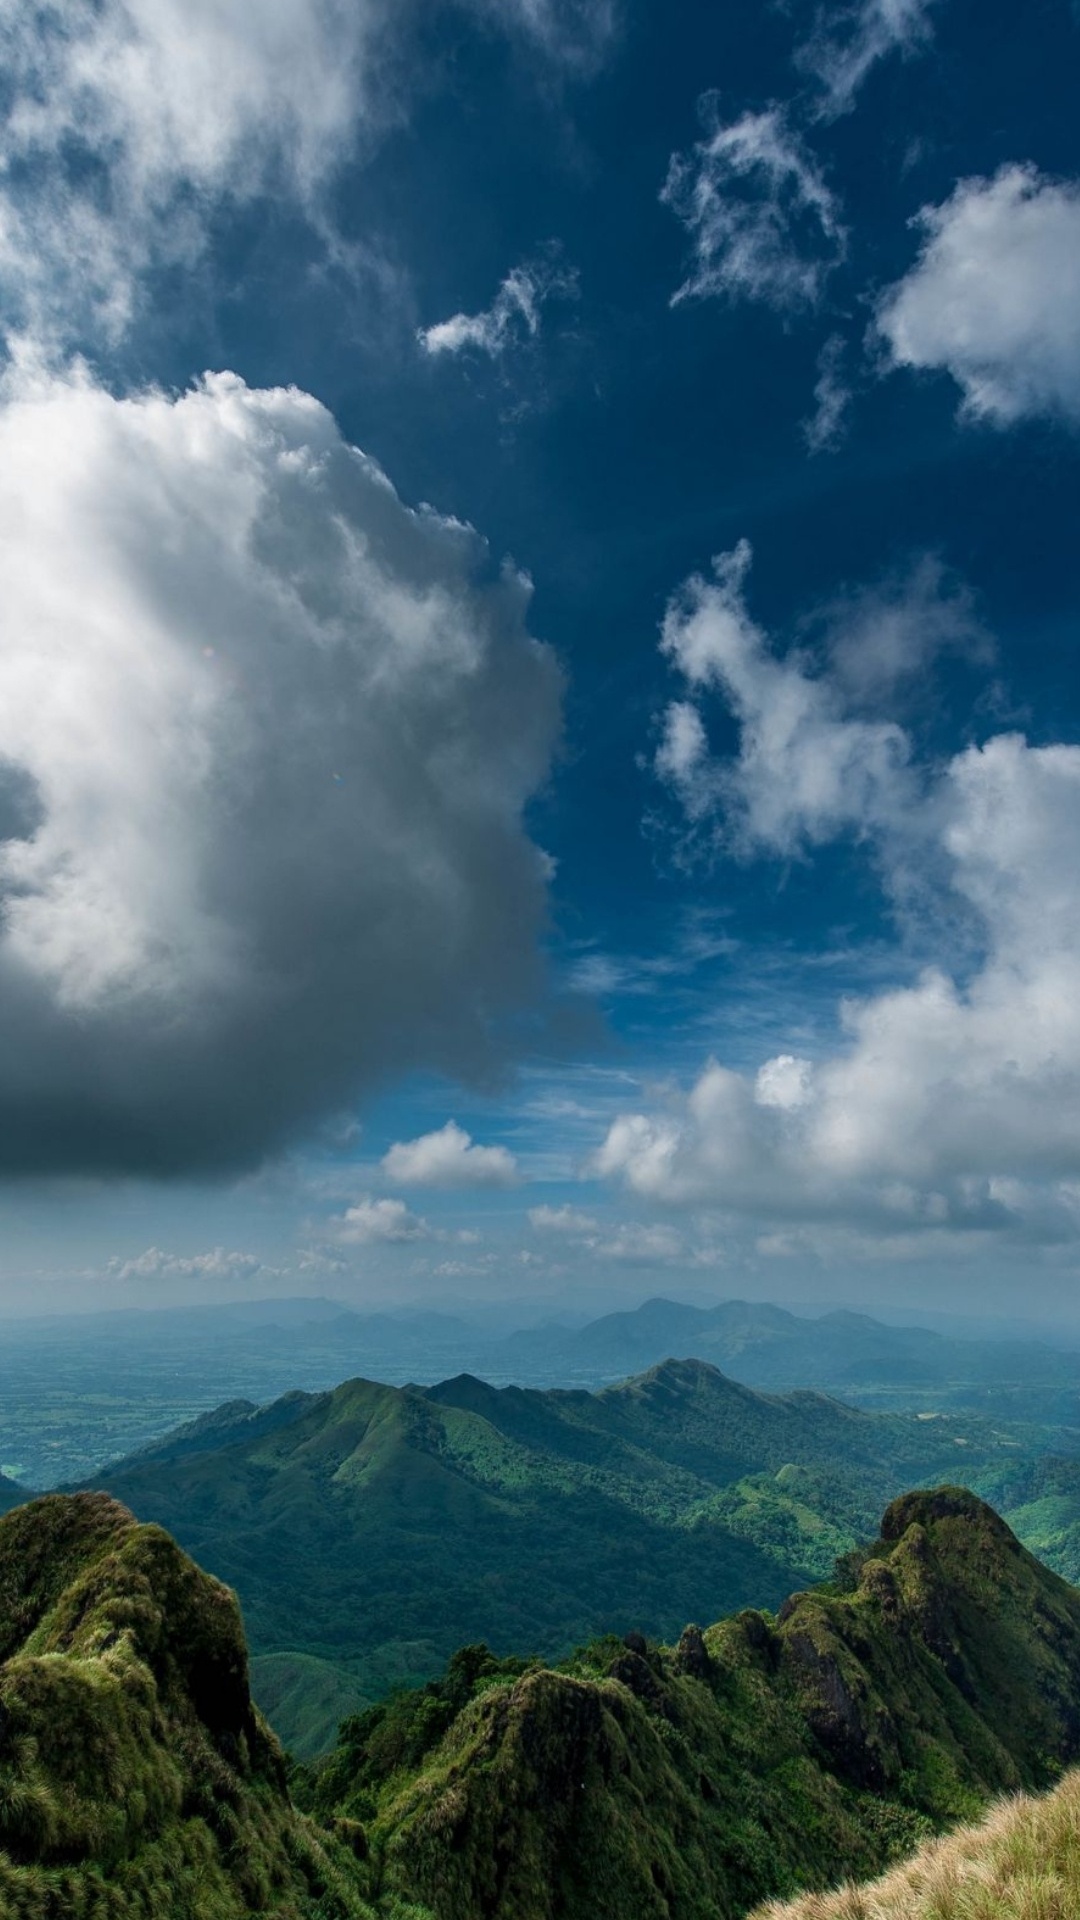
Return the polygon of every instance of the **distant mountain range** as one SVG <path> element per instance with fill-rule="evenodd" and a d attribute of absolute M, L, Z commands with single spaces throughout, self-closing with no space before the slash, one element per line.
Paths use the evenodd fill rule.
<path fill-rule="evenodd" d="M 1049 1788 L 1080 1755 L 1080 1595 L 1026 1553 L 995 1513 L 960 1488 L 907 1493 L 886 1510 L 878 1540 L 849 1561 L 840 1580 L 790 1598 L 774 1616 L 749 1609 L 660 1647 L 633 1629 L 594 1642 L 558 1667 L 466 1646 L 435 1682 L 352 1717 L 323 1765 L 290 1769 L 251 1701 L 242 1624 L 233 1596 L 188 1559 L 169 1536 L 99 1494 L 53 1495 L 0 1517 L 0 1914 L 19 1920 L 565 1920 L 740 1920 L 758 1902 L 877 1873 L 1002 1793 Z M 1076 1774 L 1040 1805 L 1009 1803 L 983 1837 L 969 1832 L 904 1875 L 911 1899 L 879 1910 L 942 1920 L 979 1915 L 1071 1916 L 1066 1890 L 1080 1883 Z M 878 1910 L 851 1891 L 798 1911 L 831 1920 Z M 280 1441 L 293 1424 L 261 1425 L 264 1442 Z M 632 1389 L 652 1404 L 655 1382 Z"/>
<path fill-rule="evenodd" d="M 743 1383 L 779 1392 L 808 1386 L 868 1407 L 920 1410 L 974 1409 L 999 1418 L 1080 1428 L 1080 1354 L 1033 1341 L 965 1339 L 840 1311 L 809 1318 L 766 1304 L 729 1302 L 707 1309 L 656 1298 L 632 1312 L 612 1313 L 580 1327 L 541 1326 L 497 1337 L 454 1316 L 424 1312 L 359 1314 L 326 1300 L 252 1301 L 211 1308 L 115 1313 L 7 1325 L 0 1347 L 0 1467 L 29 1487 L 46 1487 L 81 1478 L 218 1404 L 241 1397 L 261 1405 L 292 1389 L 323 1392 L 351 1374 L 399 1385 L 429 1385 L 466 1371 L 497 1385 L 600 1388 L 675 1356 L 704 1358 Z"/>
<path fill-rule="evenodd" d="M 830 1572 L 835 1560 L 871 1534 L 883 1504 L 905 1486 L 963 1476 L 1029 1498 L 1031 1472 L 1050 1473 L 1044 1434 L 965 1413 L 928 1416 L 865 1412 L 808 1391 L 768 1396 L 730 1380 L 705 1361 L 669 1361 L 601 1392 L 498 1388 L 466 1374 L 431 1388 L 397 1388 L 356 1379 L 322 1395 L 290 1394 L 266 1407 L 229 1403 L 95 1477 L 141 1519 L 157 1521 L 240 1595 L 255 1656 L 256 1690 L 286 1742 L 301 1754 L 325 1749 L 343 1712 L 435 1673 L 459 1643 L 478 1640 L 552 1657 L 630 1620 L 655 1637 L 676 1634 L 683 1622 L 751 1604 L 775 1607 L 789 1590 Z"/>

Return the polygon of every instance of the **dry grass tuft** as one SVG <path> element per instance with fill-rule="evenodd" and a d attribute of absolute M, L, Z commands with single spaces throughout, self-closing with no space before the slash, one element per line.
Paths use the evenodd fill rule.
<path fill-rule="evenodd" d="M 908 1863 L 872 1883 L 760 1906 L 750 1920 L 1077 1920 L 1080 1915 L 1080 1771 L 1073 1770 L 1054 1791 L 1043 1796 L 1018 1796 L 999 1802 L 984 1820 L 924 1846 Z"/>

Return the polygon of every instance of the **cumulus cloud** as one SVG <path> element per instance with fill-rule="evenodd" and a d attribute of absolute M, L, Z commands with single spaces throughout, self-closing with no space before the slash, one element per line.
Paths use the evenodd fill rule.
<path fill-rule="evenodd" d="M 426 1221 L 412 1213 L 401 1200 L 394 1198 L 366 1198 L 349 1208 L 334 1225 L 336 1239 L 345 1245 L 362 1246 L 413 1242 L 430 1237 L 431 1231 Z"/>
<path fill-rule="evenodd" d="M 925 602 L 930 635 L 887 634 L 865 675 L 839 644 L 811 678 L 805 660 L 774 661 L 740 597 L 749 556 L 742 550 L 722 564 L 715 583 L 698 582 L 670 616 L 664 643 L 694 689 L 715 682 L 735 712 L 741 744 L 728 761 L 697 756 L 692 775 L 734 815 L 740 850 L 790 852 L 852 829 L 866 833 L 887 890 L 902 887 L 906 862 L 917 864 L 940 954 L 917 978 L 839 1005 L 837 1042 L 812 1058 L 794 1049 L 773 1054 L 748 1071 L 709 1060 L 694 1085 L 645 1111 L 623 1111 L 610 1125 L 591 1170 L 660 1205 L 714 1208 L 762 1223 L 842 1227 L 897 1249 L 923 1237 L 979 1234 L 1076 1241 L 1080 1150 L 1080 747 L 1030 745 L 1018 734 L 1001 734 L 916 774 L 913 740 L 901 729 L 845 716 L 852 693 L 892 684 L 933 646 L 979 638 L 969 604 L 960 588 L 950 598 L 932 561 L 916 571 L 908 603 Z M 960 924 L 968 934 L 963 955 L 950 961 L 940 931 Z M 843 642 L 850 647 L 860 624 L 856 601 Z"/>
<path fill-rule="evenodd" d="M 1045 416 L 1080 423 L 1080 182 L 1051 180 L 1031 166 L 1009 165 L 992 178 L 964 179 L 942 205 L 923 209 L 917 220 L 925 239 L 918 259 L 907 275 L 885 294 L 876 321 L 894 366 L 946 370 L 962 389 L 964 414 L 1004 427 L 1026 417 Z"/>
<path fill-rule="evenodd" d="M 694 574 L 671 600 L 663 623 L 661 648 L 687 683 L 693 698 L 669 704 L 655 764 L 658 775 L 673 787 L 692 823 L 716 818 L 728 842 L 740 852 L 796 853 L 846 830 L 862 835 L 899 812 L 908 786 L 909 741 L 895 722 L 850 717 L 835 678 L 812 672 L 810 662 L 798 652 L 779 658 L 748 612 L 744 589 L 752 558 L 749 542 L 744 541 L 714 561 L 712 578 Z M 719 691 L 740 726 L 740 749 L 734 760 L 712 755 L 698 702 L 709 690 Z"/>
<path fill-rule="evenodd" d="M 118 337 L 130 321 L 142 277 L 154 266 L 191 263 L 200 255 L 212 207 L 273 192 L 312 214 L 328 179 L 355 148 L 359 134 L 379 131 L 400 114 L 415 59 L 407 57 L 409 33 L 421 10 L 410 0 L 237 0 L 68 0 L 64 7 L 7 0 L 0 4 L 0 50 L 7 82 L 0 117 L 0 272 L 10 325 L 79 336 L 89 327 Z M 600 57 L 614 27 L 610 0 L 582 8 L 549 0 L 444 0 L 536 45 L 561 62 L 582 66 Z"/>
<path fill-rule="evenodd" d="M 531 1225 L 537 1231 L 568 1235 L 586 1236 L 600 1231 L 597 1219 L 582 1210 L 567 1204 L 557 1208 L 545 1204 L 529 1210 L 528 1217 Z"/>
<path fill-rule="evenodd" d="M 550 654 L 527 634 L 528 581 L 508 568 L 496 572 L 475 532 L 428 509 L 407 510 L 376 463 L 343 442 L 325 409 L 298 391 L 252 391 L 233 375 L 212 375 L 179 399 L 148 391 L 119 401 L 83 375 L 60 379 L 25 370 L 0 407 L 0 753 L 6 837 L 0 845 L 0 1170 L 109 1169 L 158 1172 L 248 1164 L 386 1075 L 418 1064 L 466 1076 L 490 1063 L 499 1018 L 534 995 L 549 862 L 524 834 L 521 811 L 546 772 L 558 725 L 560 677 Z"/>
<path fill-rule="evenodd" d="M 266 1270 L 261 1261 L 250 1253 L 231 1251 L 219 1246 L 204 1254 L 189 1256 L 167 1253 L 156 1247 L 149 1248 L 140 1255 L 127 1260 L 114 1259 L 109 1264 L 108 1273 L 121 1281 L 209 1280 L 227 1282 L 247 1280 Z"/>
<path fill-rule="evenodd" d="M 502 282 L 490 307 L 474 315 L 460 313 L 418 332 L 417 339 L 428 356 L 455 355 L 470 347 L 496 359 L 515 343 L 536 338 L 540 330 L 542 307 L 551 299 L 575 299 L 578 293 L 578 272 L 564 265 L 557 249 L 512 270 Z"/>
<path fill-rule="evenodd" d="M 744 115 L 729 124 L 720 124 L 717 95 L 708 94 L 700 104 L 707 135 L 686 155 L 673 155 L 661 197 L 692 236 L 693 252 L 689 275 L 673 297 L 673 304 L 691 298 L 756 299 L 786 311 L 817 303 L 829 273 L 845 254 L 846 238 L 839 205 L 817 161 L 779 106 Z"/>
<path fill-rule="evenodd" d="M 518 1171 L 515 1157 L 505 1147 L 476 1145 L 467 1132 L 451 1120 L 442 1128 L 407 1142 L 394 1143 L 383 1158 L 380 1168 L 387 1178 L 398 1184 L 455 1189 L 478 1187 L 507 1187 L 517 1183 Z"/>
<path fill-rule="evenodd" d="M 823 90 L 818 113 L 830 120 L 850 111 L 865 80 L 878 61 L 896 51 L 907 57 L 924 50 L 930 41 L 932 0 L 860 0 L 859 4 L 825 10 L 819 14 L 813 34 L 797 51 L 797 63 L 817 77 Z"/>

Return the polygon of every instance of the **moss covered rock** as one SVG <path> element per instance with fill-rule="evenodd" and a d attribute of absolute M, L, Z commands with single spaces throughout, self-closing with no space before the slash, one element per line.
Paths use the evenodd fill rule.
<path fill-rule="evenodd" d="M 243 1628 L 233 1593 L 200 1571 L 160 1528 L 141 1525 L 105 1495 L 46 1496 L 0 1519 L 0 1915 L 73 1920 L 227 1920 L 268 1913 L 285 1919 L 358 1920 L 365 1914 L 344 1850 L 321 1836 L 289 1805 L 282 1752 L 251 1704 Z"/>

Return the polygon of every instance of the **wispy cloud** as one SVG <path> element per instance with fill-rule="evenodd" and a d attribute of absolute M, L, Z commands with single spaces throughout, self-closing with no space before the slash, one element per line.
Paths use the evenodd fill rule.
<path fill-rule="evenodd" d="M 779 105 L 721 124 L 718 97 L 710 93 L 700 102 L 707 135 L 687 154 L 673 156 L 661 198 L 684 224 L 694 244 L 691 270 L 672 301 L 714 297 L 757 300 L 788 311 L 818 302 L 829 274 L 845 254 L 846 238 L 838 199 L 828 185 L 820 165 Z"/>
<path fill-rule="evenodd" d="M 803 432 L 809 451 L 814 454 L 833 451 L 839 446 L 845 436 L 852 395 L 850 387 L 844 376 L 845 344 L 842 336 L 834 333 L 826 342 L 819 356 L 814 394 L 814 413 L 803 423 Z"/>
<path fill-rule="evenodd" d="M 810 38 L 797 50 L 796 63 L 816 77 L 823 88 L 818 110 L 822 118 L 835 118 L 852 110 L 860 90 L 874 66 L 885 57 L 897 52 L 908 57 L 925 49 L 931 38 L 930 14 L 937 0 L 859 0 L 859 4 L 822 9 Z"/>
<path fill-rule="evenodd" d="M 107 1269 L 110 1276 L 124 1282 L 166 1282 L 178 1280 L 197 1280 L 231 1282 L 248 1280 L 268 1271 L 257 1257 L 249 1253 L 218 1246 L 206 1253 L 195 1255 L 168 1253 L 157 1247 L 150 1247 L 141 1254 L 125 1260 L 113 1259 Z"/>
<path fill-rule="evenodd" d="M 418 332 L 417 339 L 428 356 L 455 355 L 470 348 L 496 358 L 524 340 L 534 340 L 540 332 L 543 305 L 552 300 L 573 300 L 578 297 L 579 285 L 577 270 L 563 263 L 559 249 L 553 249 L 513 269 L 501 284 L 489 308 L 470 315 L 462 312 Z"/>

